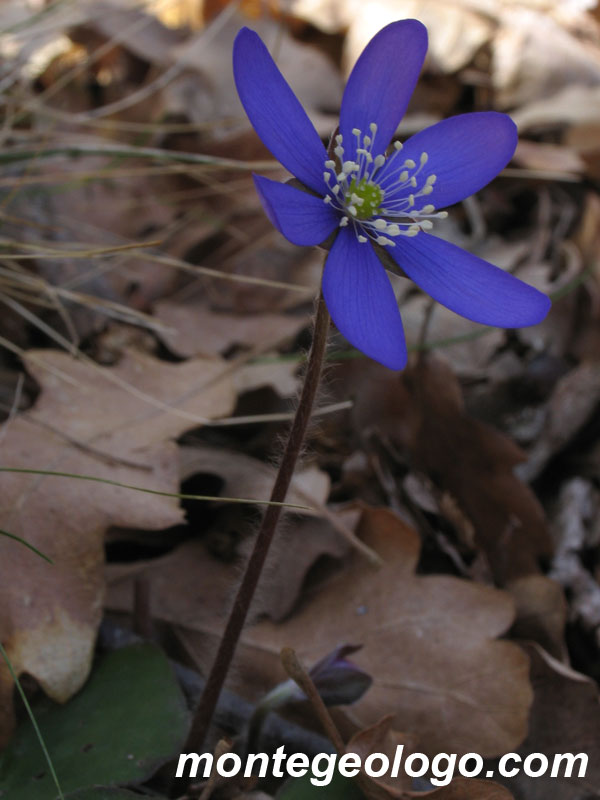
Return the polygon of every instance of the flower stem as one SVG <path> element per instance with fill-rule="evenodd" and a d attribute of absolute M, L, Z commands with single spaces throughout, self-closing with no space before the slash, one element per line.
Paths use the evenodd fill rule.
<path fill-rule="evenodd" d="M 201 752 L 216 706 L 248 614 L 283 506 L 269 505 L 266 510 L 227 622 L 223 636 L 195 714 L 184 752 Z M 320 379 L 326 346 L 330 318 L 321 293 L 317 303 L 312 345 L 309 356 L 299 403 L 292 423 L 282 459 L 280 463 L 270 499 L 274 502 L 284 502 L 303 445 Z"/>

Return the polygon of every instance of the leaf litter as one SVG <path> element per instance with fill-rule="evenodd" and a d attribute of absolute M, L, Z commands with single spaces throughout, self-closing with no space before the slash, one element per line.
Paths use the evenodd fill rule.
<path fill-rule="evenodd" d="M 1 191 L 0 353 L 1 466 L 87 475 L 162 492 L 222 498 L 201 503 L 61 477 L 1 472 L 0 573 L 0 640 L 34 703 L 59 702 L 66 716 L 101 673 L 96 637 L 102 617 L 127 627 L 149 618 L 154 637 L 169 657 L 206 673 L 260 515 L 257 506 L 231 504 L 226 497 L 267 500 L 310 337 L 309 318 L 320 277 L 321 255 L 293 247 L 271 230 L 254 192 L 248 164 L 270 158 L 243 118 L 229 68 L 231 41 L 244 23 L 261 30 L 324 138 L 330 133 L 348 72 L 372 33 L 394 19 L 415 16 L 430 29 L 430 58 L 399 134 L 405 136 L 449 114 L 493 108 L 510 112 L 522 137 L 514 161 L 492 185 L 452 211 L 439 233 L 554 296 L 552 314 L 538 327 L 510 332 L 480 328 L 430 303 L 403 278 L 393 277 L 414 361 L 398 376 L 353 356 L 333 333 L 321 406 L 334 410 L 317 417 L 288 500 L 305 508 L 287 510 L 229 680 L 233 707 L 248 708 L 283 679 L 278 650 L 289 645 L 311 664 L 345 641 L 363 645 L 353 658 L 374 680 L 361 701 L 333 712 L 349 750 L 388 752 L 400 741 L 415 752 L 478 752 L 487 758 L 494 780 L 454 780 L 447 788 L 409 781 L 373 787 L 374 796 L 482 800 L 592 797 L 599 793 L 598 670 L 600 603 L 598 324 L 600 16 L 595 2 L 510 0 L 444 3 L 439 0 L 298 0 L 267 10 L 252 2 L 90 3 L 48 5 L 7 2 L 1 11 L 4 115 Z M 590 765 L 586 778 L 511 778 L 501 787 L 496 758 L 511 750 L 521 753 L 587 752 Z M 77 768 L 79 752 L 62 737 L 48 745 L 64 775 L 66 797 L 128 797 L 139 781 L 161 797 L 168 791 L 157 763 L 144 773 L 70 785 L 62 751 Z M 0 668 L 0 768 L 27 729 L 4 661 Z M 214 784 L 211 797 L 311 797 L 311 783 L 296 778 L 284 786 Z M 304 730 L 308 741 L 323 742 L 309 707 L 282 709 L 281 742 Z M 363 790 L 336 782 L 315 791 L 334 800 Z M 210 748 L 223 732 L 242 742 L 244 726 L 213 732 Z M 117 708 L 107 689 L 96 710 Z M 180 745 L 170 742 L 160 758 L 174 758 Z M 155 709 L 156 730 L 166 723 L 165 710 Z M 18 539 L 53 559 L 48 564 Z"/>

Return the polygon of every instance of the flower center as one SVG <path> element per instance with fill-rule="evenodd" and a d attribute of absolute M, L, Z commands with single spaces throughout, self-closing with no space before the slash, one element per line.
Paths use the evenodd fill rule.
<path fill-rule="evenodd" d="M 324 202 L 331 205 L 341 212 L 340 227 L 352 225 L 360 243 L 367 242 L 369 238 L 381 245 L 394 246 L 393 238 L 401 235 L 414 236 L 423 230 L 430 230 L 433 226 L 432 218 L 445 218 L 448 212 L 437 212 L 431 203 L 423 204 L 423 198 L 431 194 L 436 180 L 436 174 L 425 174 L 424 169 L 428 161 L 428 153 L 422 152 L 418 166 L 412 158 L 401 160 L 402 143 L 395 141 L 389 155 L 380 154 L 372 156 L 378 127 L 373 122 L 369 126 L 370 135 L 363 135 L 359 129 L 353 129 L 352 133 L 357 138 L 356 160 L 344 160 L 343 136 L 339 133 L 335 139 L 336 146 L 333 151 L 337 160 L 329 159 L 325 162 L 324 180 L 327 188 Z"/>
<path fill-rule="evenodd" d="M 353 204 L 356 208 L 356 217 L 359 221 L 368 219 L 379 211 L 384 195 L 383 191 L 377 184 L 370 182 L 366 177 L 357 182 L 356 178 L 353 178 L 348 193 L 345 197 L 345 201 L 347 205 Z"/>

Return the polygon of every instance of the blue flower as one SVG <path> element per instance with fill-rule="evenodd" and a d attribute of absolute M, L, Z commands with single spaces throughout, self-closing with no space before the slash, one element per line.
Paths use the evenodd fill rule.
<path fill-rule="evenodd" d="M 510 160 L 517 144 L 517 128 L 508 116 L 495 112 L 477 112 L 446 119 L 414 135 L 403 144 L 391 141 L 414 89 L 427 51 L 427 31 L 417 20 L 402 20 L 384 27 L 366 46 L 350 75 L 342 100 L 338 131 L 327 152 L 312 123 L 256 33 L 244 27 L 236 37 L 233 56 L 234 77 L 241 101 L 253 126 L 263 143 L 303 186 L 299 187 L 254 175 L 255 185 L 270 221 L 288 240 L 297 245 L 319 245 L 333 238 L 323 271 L 322 292 L 332 318 L 340 332 L 364 354 L 392 369 L 403 369 L 407 356 L 401 317 L 391 284 L 378 253 L 386 252 L 402 271 L 436 301 L 468 319 L 488 325 L 511 328 L 536 324 L 546 316 L 551 303 L 545 295 L 495 266 L 429 233 L 436 219 L 447 215 L 438 210 L 460 201 L 485 186 Z"/>

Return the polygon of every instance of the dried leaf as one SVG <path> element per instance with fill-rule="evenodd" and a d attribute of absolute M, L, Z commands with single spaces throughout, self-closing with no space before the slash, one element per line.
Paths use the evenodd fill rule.
<path fill-rule="evenodd" d="M 580 364 L 559 380 L 549 400 L 544 428 L 540 437 L 530 452 L 528 461 L 519 468 L 519 473 L 525 480 L 531 480 L 538 476 L 551 458 L 570 442 L 575 435 L 591 417 L 600 399 L 600 363 L 593 361 Z"/>
<path fill-rule="evenodd" d="M 504 787 L 497 783 L 487 780 L 457 778 L 448 785 L 426 793 L 414 793 L 411 797 L 429 800 L 514 800 L 513 795 Z"/>
<path fill-rule="evenodd" d="M 552 546 L 542 508 L 532 491 L 513 474 L 513 467 L 526 458 L 520 448 L 504 435 L 466 414 L 460 387 L 448 366 L 439 358 L 429 355 L 397 377 L 381 370 L 373 370 L 371 380 L 363 382 L 355 407 L 355 424 L 358 431 L 374 428 L 400 448 L 408 449 L 416 467 L 427 475 L 439 489 L 452 495 L 460 510 L 473 523 L 477 543 L 484 551 L 495 579 L 500 583 L 539 571 L 538 557 L 550 555 Z"/>
<path fill-rule="evenodd" d="M 1 526 L 20 536 L 53 559 L 51 566 L 12 540 L 0 536 L 0 636 L 17 674 L 29 672 L 51 698 L 63 702 L 80 688 L 88 675 L 103 596 L 103 536 L 109 526 L 154 529 L 169 527 L 183 520 L 177 499 L 137 493 L 122 488 L 72 479 L 2 472 L 0 479 Z M 219 380 L 223 363 L 213 360 L 175 365 L 130 352 L 116 368 L 94 367 L 58 351 L 31 351 L 27 357 L 29 369 L 43 389 L 34 409 L 16 417 L 5 427 L 2 448 L 2 466 L 90 475 L 158 491 L 177 492 L 179 485 L 177 449 L 171 440 L 195 423 L 190 420 L 230 414 L 235 398 L 228 379 Z M 0 670 L 0 740 L 6 741 L 12 728 L 12 680 L 5 667 Z"/>
<path fill-rule="evenodd" d="M 520 7 L 516 4 L 511 3 L 501 9 L 502 27 L 493 40 L 493 82 L 498 94 L 498 105 L 508 108 L 549 97 L 565 87 L 579 85 L 594 86 L 600 77 L 600 51 L 597 41 L 587 48 L 582 46 L 580 38 L 552 15 L 538 9 Z M 588 16 L 588 26 L 591 21 Z"/>
<path fill-rule="evenodd" d="M 173 50 L 173 58 L 194 75 L 194 89 L 188 81 L 184 85 L 188 92 L 182 99 L 185 104 L 185 109 L 195 122 L 208 121 L 228 117 L 241 117 L 242 110 L 233 81 L 231 66 L 231 52 L 234 38 L 240 28 L 248 23 L 248 19 L 239 13 L 228 13 L 227 17 L 218 17 L 201 32 Z M 252 21 L 252 26 L 270 48 L 276 46 L 276 59 L 279 67 L 306 109 L 331 109 L 340 103 L 342 91 L 341 78 L 328 58 L 316 48 L 297 42 L 274 20 L 264 16 Z M 327 129 L 333 128 L 329 121 Z"/>
<path fill-rule="evenodd" d="M 516 601 L 516 618 L 512 630 L 512 635 L 518 638 L 536 642 L 556 658 L 566 662 L 568 658 L 564 636 L 568 608 L 562 588 L 558 582 L 541 575 L 529 575 L 509 583 L 506 587 Z"/>
<path fill-rule="evenodd" d="M 393 730 L 393 715 L 388 715 L 374 725 L 360 731 L 352 737 L 346 746 L 346 753 L 355 753 L 359 755 L 363 766 L 367 757 L 372 753 L 381 753 L 387 757 L 390 764 L 394 764 L 394 757 L 398 746 L 404 745 L 403 757 L 416 750 L 410 738 Z M 390 797 L 403 798 L 412 786 L 412 779 L 400 770 L 398 777 L 393 778 L 386 774 L 380 778 L 372 778 L 363 771 L 365 778 L 383 788 Z"/>
<path fill-rule="evenodd" d="M 587 755 L 588 761 L 585 777 L 578 778 L 580 763 L 575 763 L 572 777 L 564 778 L 565 762 L 560 765 L 560 777 L 550 777 L 550 769 L 543 775 L 534 779 L 521 772 L 513 778 L 504 780 L 517 794 L 530 800 L 546 800 L 550 797 L 559 797 L 563 800 L 578 800 L 583 797 L 594 797 L 600 784 L 600 708 L 597 685 L 591 680 L 554 660 L 540 647 L 533 645 L 527 648 L 532 663 L 532 683 L 536 690 L 531 713 L 528 736 L 517 751 L 524 759 L 532 753 L 543 753 L 551 766 L 556 755 L 566 753 Z M 534 768 L 539 767 L 539 762 L 534 762 Z"/>
<path fill-rule="evenodd" d="M 304 663 L 310 663 L 339 640 L 352 640 L 365 646 L 354 658 L 358 665 L 374 676 L 374 686 L 353 709 L 353 717 L 365 726 L 389 713 L 394 713 L 394 727 L 410 733 L 420 751 L 431 754 L 446 750 L 450 741 L 454 752 L 502 753 L 513 749 L 526 733 L 528 709 L 531 701 L 527 662 L 515 644 L 493 640 L 511 625 L 514 607 L 507 593 L 452 577 L 440 576 L 421 577 L 414 574 L 419 552 L 418 535 L 388 510 L 366 510 L 359 528 L 360 537 L 382 557 L 385 566 L 378 570 L 368 570 L 360 557 L 354 554 L 347 568 L 333 576 L 289 620 L 279 625 L 264 621 L 247 632 L 237 665 L 246 683 L 262 686 L 279 681 L 278 652 L 283 645 L 293 646 Z"/>
<path fill-rule="evenodd" d="M 183 358 L 195 356 L 213 356 L 224 354 L 234 346 L 253 347 L 263 349 L 269 346 L 274 348 L 293 338 L 307 323 L 306 316 L 295 317 L 279 314 L 238 315 L 212 311 L 197 304 L 182 304 L 163 300 L 155 306 L 155 316 L 170 329 L 161 335 L 162 340 L 172 352 Z"/>
<path fill-rule="evenodd" d="M 181 474 L 183 480 L 195 474 L 204 473 L 217 475 L 224 480 L 223 495 L 265 500 L 269 497 L 276 474 L 273 466 L 241 453 L 221 448 L 206 446 L 185 446 L 180 449 Z M 316 467 L 308 467 L 297 472 L 288 493 L 286 502 L 306 506 L 325 503 L 331 486 L 328 474 Z"/>
<path fill-rule="evenodd" d="M 427 27 L 429 35 L 429 58 L 437 70 L 446 73 L 453 73 L 469 64 L 475 55 L 491 37 L 494 27 L 489 17 L 477 13 L 465 5 L 443 3 L 437 0 L 380 0 L 376 2 L 358 3 L 349 20 L 350 24 L 345 44 L 345 60 L 348 72 L 372 36 L 384 26 L 400 18 L 417 18 Z"/>

